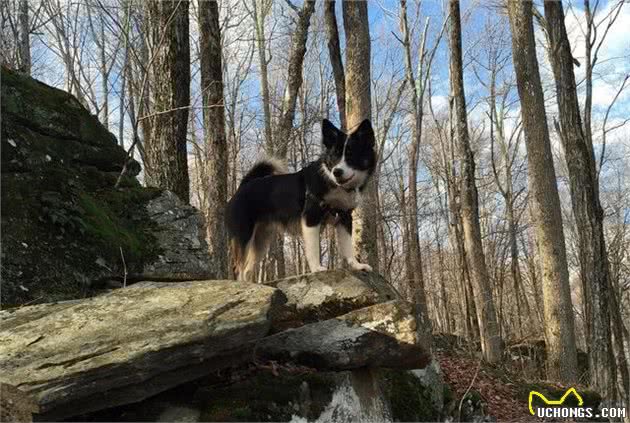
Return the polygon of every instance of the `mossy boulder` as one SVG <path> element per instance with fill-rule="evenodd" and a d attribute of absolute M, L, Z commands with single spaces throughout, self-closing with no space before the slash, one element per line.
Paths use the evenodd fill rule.
<path fill-rule="evenodd" d="M 126 276 L 141 275 L 148 265 L 157 261 L 164 250 L 155 237 L 160 225 L 151 219 L 147 210 L 148 204 L 162 194 L 161 190 L 142 188 L 135 177 L 140 171 L 140 165 L 132 160 L 119 188 L 113 188 L 128 155 L 118 144 L 115 137 L 84 107 L 70 94 L 9 70 L 3 67 L 1 94 L 1 175 L 2 285 L 1 299 L 3 307 L 84 297 L 94 294 L 110 279 L 123 281 Z"/>
<path fill-rule="evenodd" d="M 198 416 L 198 421 L 229 422 L 272 421 L 312 422 L 343 421 L 440 421 L 444 413 L 443 409 L 432 402 L 432 389 L 447 389 L 447 385 L 428 386 L 412 372 L 396 370 L 379 370 L 374 374 L 386 409 L 381 420 L 373 416 L 371 420 L 360 413 L 364 411 L 352 382 L 352 372 L 300 372 L 298 368 L 279 368 L 271 370 L 261 368 L 242 379 L 221 383 L 209 378 L 183 385 L 141 402 L 79 416 L 77 421 L 157 421 L 171 410 L 194 410 Z M 223 380 L 235 377 L 235 373 L 223 376 Z"/>

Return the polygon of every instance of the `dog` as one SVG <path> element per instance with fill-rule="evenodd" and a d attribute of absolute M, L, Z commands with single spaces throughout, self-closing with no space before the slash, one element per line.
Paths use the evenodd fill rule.
<path fill-rule="evenodd" d="M 258 263 L 265 255 L 271 242 L 279 231 L 300 232 L 303 238 L 306 258 L 310 271 L 315 272 L 326 270 L 320 262 L 320 228 L 329 222 L 335 225 L 340 255 L 351 269 L 359 271 L 372 271 L 371 267 L 355 260 L 352 243 L 352 212 L 358 205 L 360 196 L 376 166 L 375 137 L 370 120 L 365 120 L 350 134 L 345 133 L 325 118 L 322 123 L 322 136 L 323 152 L 319 159 L 311 163 L 296 173 L 287 173 L 277 160 L 265 159 L 255 164 L 242 180 L 235 194 L 228 203 L 226 210 L 226 223 L 230 242 L 233 270 L 237 280 L 255 281 L 255 270 Z"/>

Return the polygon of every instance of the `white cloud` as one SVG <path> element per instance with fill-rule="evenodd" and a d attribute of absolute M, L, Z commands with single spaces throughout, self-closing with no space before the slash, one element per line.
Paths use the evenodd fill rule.
<path fill-rule="evenodd" d="M 432 106 L 435 112 L 437 113 L 442 111 L 446 111 L 448 108 L 448 100 L 447 96 L 441 95 L 433 95 L 431 98 Z"/>

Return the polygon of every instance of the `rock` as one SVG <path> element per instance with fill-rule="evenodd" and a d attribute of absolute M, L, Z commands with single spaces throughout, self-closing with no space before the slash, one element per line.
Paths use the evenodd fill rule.
<path fill-rule="evenodd" d="M 544 339 L 528 339 L 514 344 L 508 345 L 505 349 L 505 354 L 509 359 L 516 371 L 526 371 L 533 376 L 542 372 L 544 373 L 547 359 L 546 344 Z M 577 353 L 578 374 L 583 375 L 587 378 L 583 382 L 588 384 L 589 367 L 588 354 L 578 348 Z"/>
<path fill-rule="evenodd" d="M 38 411 L 37 404 L 27 394 L 13 386 L 5 383 L 0 383 L 0 422 L 32 422 L 32 414 Z"/>
<path fill-rule="evenodd" d="M 207 378 L 172 389 L 148 400 L 83 416 L 77 421 L 155 421 L 166 409 L 174 407 L 201 412 L 200 421 L 289 421 L 296 422 L 423 421 L 443 421 L 444 410 L 434 408 L 426 388 L 410 370 L 373 370 L 361 369 L 357 371 L 292 373 L 279 367 L 278 372 L 260 370 L 246 379 L 233 380 L 229 383 L 211 383 Z M 371 407 L 369 401 L 375 399 L 379 401 Z"/>
<path fill-rule="evenodd" d="M 2 329 L 0 333 L 0 381 L 13 384 L 36 400 L 40 409 L 39 419 L 52 420 L 126 403 L 138 401 L 232 363 L 245 360 L 239 353 L 247 350 L 246 346 L 263 337 L 269 332 L 272 316 L 284 299 L 280 291 L 267 286 L 231 281 L 199 281 L 157 289 L 151 288 L 122 289 L 106 295 L 75 302 L 27 307 L 2 312 Z"/>
<path fill-rule="evenodd" d="M 174 405 L 168 405 L 160 414 L 156 420 L 158 422 L 198 422 L 201 414 L 200 410 L 191 407 Z"/>
<path fill-rule="evenodd" d="M 276 323 L 279 330 L 336 317 L 357 309 L 383 302 L 401 298 L 390 283 L 376 273 L 352 272 L 345 270 L 333 270 L 333 271 L 310 273 L 273 281 L 266 284 L 279 288 L 286 295 L 288 300 L 284 307 L 284 311 Z"/>
<path fill-rule="evenodd" d="M 93 115 L 71 94 L 49 86 L 36 80 L 2 67 L 2 108 L 3 126 L 8 123 L 6 143 L 7 151 L 2 151 L 3 159 L 9 169 L 3 167 L 3 171 L 19 172 L 36 171 L 48 168 L 55 163 L 63 161 L 66 166 L 90 166 L 104 172 L 121 170 L 126 156 L 125 151 L 117 145 L 116 138 L 102 126 L 97 117 Z M 140 169 L 136 162 L 131 162 L 131 173 L 137 175 Z"/>
<path fill-rule="evenodd" d="M 296 329 L 292 329 L 267 337 L 256 344 L 256 357 L 261 360 L 274 360 L 282 362 L 289 362 L 321 370 L 348 370 L 366 366 L 377 367 L 415 369 L 422 368 L 430 361 L 430 347 L 419 342 L 413 308 L 410 304 L 399 299 L 359 309 L 338 317 L 320 322 L 312 323 Z"/>
<path fill-rule="evenodd" d="M 379 423 L 392 421 L 392 413 L 380 387 L 380 378 L 377 372 L 368 368 L 346 374 L 342 382 L 337 385 L 331 400 L 319 416 L 314 421 L 318 423 L 334 422 L 338 423 L 367 422 Z M 308 422 L 303 418 L 294 418 L 291 422 Z"/>
<path fill-rule="evenodd" d="M 411 374 L 417 378 L 420 385 L 423 389 L 424 394 L 427 398 L 432 407 L 433 410 L 443 410 L 445 401 L 444 389 L 445 385 L 439 364 L 436 359 L 432 359 L 428 366 L 422 369 L 411 370 Z"/>
<path fill-rule="evenodd" d="M 166 191 L 147 203 L 146 207 L 150 220 L 156 224 L 156 229 L 152 232 L 157 241 L 157 246 L 161 252 L 154 261 L 145 264 L 140 275 L 135 275 L 136 279 L 140 278 L 145 279 L 192 280 L 212 277 L 215 273 L 211 267 L 205 235 L 205 223 L 203 215 L 196 208 L 184 204 L 173 192 Z"/>
<path fill-rule="evenodd" d="M 174 195 L 157 189 L 141 187 L 135 176 L 140 170 L 140 165 L 132 159 L 118 189 L 114 188 L 127 154 L 108 130 L 85 108 L 72 95 L 2 67 L 1 102 L 2 111 L 1 140 L 1 229 L 3 237 L 1 248 L 1 270 L 2 286 L 0 302 L 6 306 L 59 301 L 95 295 L 110 280 L 123 281 L 126 269 L 129 279 L 206 279 L 214 277 L 205 243 L 205 231 L 199 227 L 203 215 L 191 207 L 182 204 Z"/>
<path fill-rule="evenodd" d="M 330 319 L 367 306 L 400 298 L 394 288 L 381 276 L 375 273 L 352 272 L 345 270 L 332 270 L 328 271 L 304 274 L 264 283 L 280 290 L 286 296 L 287 301 L 274 319 L 272 331 L 276 333 L 287 328 L 298 327 L 305 324 Z M 171 286 L 172 282 L 162 282 L 154 280 L 133 283 L 130 287 L 158 287 Z"/>
<path fill-rule="evenodd" d="M 472 389 L 467 392 L 461 401 L 461 407 L 456 411 L 460 421 L 480 423 L 483 422 L 497 421 L 493 417 L 488 415 L 487 410 L 487 404 L 484 398 L 478 391 Z"/>
<path fill-rule="evenodd" d="M 333 392 L 337 386 L 348 375 L 330 372 L 326 373 L 314 373 L 290 374 L 285 372 L 275 375 L 270 372 L 259 372 L 245 380 L 235 381 L 234 383 L 200 387 L 192 400 L 202 411 L 203 421 L 289 421 L 294 415 L 303 417 L 309 420 L 314 420 L 320 415 L 331 400 Z"/>

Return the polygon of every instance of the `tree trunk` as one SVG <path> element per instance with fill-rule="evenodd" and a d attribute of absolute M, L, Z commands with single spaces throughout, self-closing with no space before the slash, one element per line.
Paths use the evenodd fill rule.
<path fill-rule="evenodd" d="M 102 14 L 99 14 L 98 18 L 99 24 L 98 32 L 94 25 L 94 21 L 90 7 L 88 7 L 88 19 L 93 39 L 99 51 L 100 80 L 102 95 L 102 102 L 99 108 L 100 119 L 105 128 L 109 129 L 109 101 L 108 97 L 109 93 L 109 78 L 110 68 L 108 67 L 106 50 L 105 27 Z"/>
<path fill-rule="evenodd" d="M 571 48 L 566 31 L 562 2 L 546 1 L 544 7 L 549 39 L 549 56 L 555 79 L 560 122 L 560 137 L 565 153 L 569 176 L 573 213 L 575 217 L 578 235 L 578 249 L 585 310 L 586 334 L 586 342 L 588 349 L 590 382 L 605 398 L 614 398 L 616 389 L 616 368 L 612 351 L 612 342 L 610 329 L 609 294 L 609 265 L 605 242 L 603 222 L 603 211 L 599 198 L 599 186 L 594 155 L 589 139 L 585 136 L 582 124 L 576 87 Z"/>
<path fill-rule="evenodd" d="M 346 121 L 345 74 L 342 60 L 339 36 L 338 27 L 335 10 L 336 1 L 332 0 L 328 0 L 324 2 L 324 16 L 328 41 L 328 49 L 335 82 L 335 90 L 340 122 L 341 130 L 345 132 L 347 128 Z"/>
<path fill-rule="evenodd" d="M 101 81 L 102 95 L 103 97 L 101 114 L 102 116 L 102 123 L 108 130 L 109 126 L 109 78 L 110 68 L 108 67 L 106 51 L 105 26 L 102 15 L 99 17 L 100 23 L 100 43 L 99 47 L 100 51 Z"/>
<path fill-rule="evenodd" d="M 267 152 L 272 155 L 276 152 L 273 144 L 272 129 L 272 119 L 270 105 L 271 104 L 270 97 L 268 75 L 268 64 L 266 48 L 265 23 L 265 19 L 270 9 L 271 5 L 270 0 L 253 0 L 253 15 L 256 33 L 256 41 L 259 59 L 261 83 L 261 90 L 263 105 L 263 110 L 265 126 L 265 141 Z"/>
<path fill-rule="evenodd" d="M 20 0 L 18 13 L 19 25 L 18 55 L 19 59 L 18 68 L 20 72 L 30 76 L 32 63 L 31 62 L 30 39 L 30 30 L 29 13 L 28 0 Z"/>
<path fill-rule="evenodd" d="M 291 38 L 291 47 L 289 55 L 286 84 L 280 118 L 278 124 L 278 133 L 276 151 L 277 156 L 282 159 L 286 159 L 288 146 L 292 138 L 293 124 L 295 116 L 296 106 L 298 94 L 303 82 L 303 64 L 306 51 L 306 46 L 311 17 L 315 8 L 315 0 L 306 0 L 302 8 L 298 13 L 296 25 L 294 32 Z"/>
<path fill-rule="evenodd" d="M 215 266 L 217 278 L 228 278 L 227 236 L 224 220 L 225 209 L 227 201 L 228 165 L 228 150 L 225 132 L 225 117 L 221 36 L 220 29 L 218 4 L 216 0 L 199 1 L 200 69 L 202 96 L 204 109 L 203 113 L 204 119 L 205 146 L 206 150 L 204 179 L 208 181 L 207 204 L 206 215 L 210 254 Z"/>
<path fill-rule="evenodd" d="M 146 6 L 149 31 L 148 37 L 151 61 L 148 71 L 151 113 L 146 119 L 150 127 L 149 136 L 145 140 L 145 180 L 147 185 L 172 191 L 185 203 L 189 203 L 189 181 L 187 157 L 187 132 L 190 95 L 190 61 L 188 1 L 184 0 L 147 1 Z"/>
<path fill-rule="evenodd" d="M 457 143 L 462 172 L 461 177 L 461 188 L 460 192 L 461 212 L 465 249 L 474 290 L 473 294 L 476 308 L 484 359 L 491 363 L 499 362 L 502 357 L 502 350 L 494 303 L 484 256 L 479 219 L 478 202 L 478 196 L 475 179 L 475 165 L 469 139 L 465 95 L 463 80 L 463 70 L 461 44 L 461 30 L 459 0 L 449 0 L 449 10 L 450 22 L 449 41 L 451 53 L 450 72 L 452 90 L 455 106 Z"/>
<path fill-rule="evenodd" d="M 126 45 L 125 47 L 123 63 L 120 73 L 121 80 L 119 94 L 119 107 L 118 138 L 118 142 L 121 147 L 125 148 L 124 139 L 125 114 L 126 108 L 126 87 L 128 83 L 127 79 L 129 63 L 129 47 Z"/>
<path fill-rule="evenodd" d="M 352 132 L 365 119 L 371 119 L 371 74 L 370 69 L 371 45 L 368 16 L 368 1 L 343 0 L 343 10 L 344 28 L 346 36 L 346 73 L 345 77 L 346 95 L 346 120 L 348 132 Z M 377 239 L 378 206 L 377 185 L 373 178 L 365 188 L 361 207 L 355 210 L 353 222 L 353 239 L 360 262 L 367 262 L 377 272 L 379 268 L 379 261 Z"/>
<path fill-rule="evenodd" d="M 521 111 L 526 142 L 529 174 L 528 178 L 530 198 L 537 244 L 540 252 L 542 275 L 548 378 L 565 383 L 574 383 L 577 378 L 577 363 L 573 313 L 560 204 L 547 124 L 544 100 L 537 59 L 532 18 L 532 1 L 508 0 L 508 11 L 512 37 L 513 51 L 519 54 L 512 54 L 521 104 Z"/>
<path fill-rule="evenodd" d="M 418 217 L 418 208 L 417 181 L 420 145 L 423 125 L 424 80 L 424 61 L 427 27 L 423 32 L 419 53 L 419 67 L 416 82 L 411 57 L 411 45 L 407 17 L 407 8 L 405 0 L 401 0 L 401 25 L 404 47 L 407 85 L 411 92 L 412 112 L 412 138 L 408 153 L 408 174 L 409 200 L 407 208 L 402 213 L 407 215 L 408 225 L 408 246 L 411 259 L 406 265 L 407 279 L 411 285 L 414 296 L 414 301 L 421 311 L 422 324 L 430 328 L 431 322 L 428 316 L 428 309 L 425 288 L 421 253 L 418 229 L 419 224 Z"/>
<path fill-rule="evenodd" d="M 286 84 L 280 116 L 278 122 L 278 130 L 274 137 L 275 140 L 273 154 L 282 160 L 286 160 L 289 143 L 293 138 L 293 124 L 296 110 L 297 98 L 303 82 L 303 64 L 306 51 L 306 46 L 311 17 L 314 13 L 315 5 L 315 0 L 307 0 L 297 14 L 296 26 L 291 39 L 291 48 L 289 54 Z M 280 235 L 276 239 L 270 249 L 271 265 L 275 265 L 275 276 L 282 279 L 286 273 L 286 267 L 284 253 L 284 236 Z"/>
<path fill-rule="evenodd" d="M 269 77 L 265 28 L 265 20 L 271 9 L 272 5 L 272 0 L 253 0 L 252 5 L 252 16 L 254 20 L 256 35 L 256 42 L 258 54 L 260 70 L 260 79 L 264 122 L 265 144 L 266 153 L 271 156 L 277 155 L 277 146 L 273 135 L 271 105 L 271 98 L 269 84 Z M 277 272 L 282 276 L 285 270 L 284 257 L 284 239 L 283 235 L 277 235 L 270 246 L 268 256 L 272 260 L 265 260 L 265 268 L 268 280 L 275 279 Z"/>

